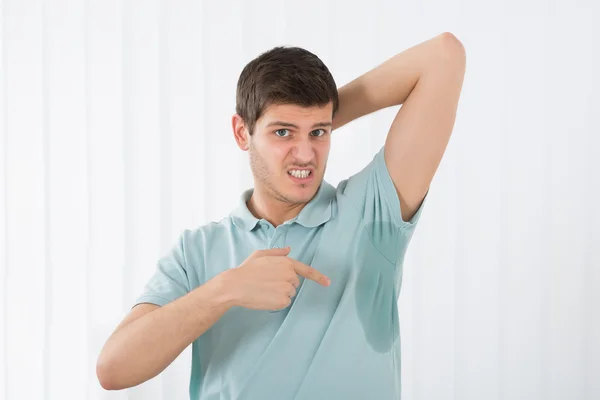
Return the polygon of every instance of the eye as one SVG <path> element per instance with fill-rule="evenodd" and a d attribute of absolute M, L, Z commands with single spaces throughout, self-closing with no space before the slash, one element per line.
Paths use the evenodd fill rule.
<path fill-rule="evenodd" d="M 325 135 L 327 133 L 326 130 L 322 129 L 318 129 L 313 131 L 310 133 L 314 136 L 318 136 L 317 137 Z"/>
<path fill-rule="evenodd" d="M 289 130 L 287 129 L 279 129 L 275 131 L 275 134 L 280 137 L 283 137 L 288 136 L 289 132 Z"/>

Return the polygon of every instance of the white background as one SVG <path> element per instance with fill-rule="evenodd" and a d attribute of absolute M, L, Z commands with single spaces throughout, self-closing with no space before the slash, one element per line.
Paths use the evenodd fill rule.
<path fill-rule="evenodd" d="M 456 35 L 467 49 L 467 70 L 453 137 L 431 187 L 429 200 L 406 257 L 404 283 L 400 298 L 403 369 L 403 400 L 473 400 L 591 400 L 600 398 L 600 210 L 600 4 L 594 1 L 395 1 L 321 1 L 63 0 L 1 0 L 0 58 L 0 399 L 185 399 L 189 377 L 189 349 L 160 376 L 130 391 L 103 392 L 95 376 L 96 356 L 107 337 L 131 306 L 159 259 L 173 244 L 181 230 L 223 218 L 236 204 L 240 191 L 253 185 L 246 155 L 235 146 L 229 122 L 235 106 L 235 84 L 243 66 L 261 52 L 280 44 L 303 46 L 322 57 L 340 86 L 400 51 L 448 30 Z M 358 120 L 334 133 L 327 179 L 333 185 L 365 166 L 382 144 L 397 107 Z"/>

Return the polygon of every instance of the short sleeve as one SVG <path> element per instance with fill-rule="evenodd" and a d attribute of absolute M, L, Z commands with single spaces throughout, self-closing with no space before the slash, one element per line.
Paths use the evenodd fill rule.
<path fill-rule="evenodd" d="M 184 247 L 185 231 L 179 237 L 177 241 L 168 252 L 159 259 L 155 271 L 149 280 L 145 285 L 142 293 L 135 302 L 135 305 L 142 303 L 150 303 L 163 306 L 187 294 L 190 290 L 190 286 L 186 266 Z"/>
<path fill-rule="evenodd" d="M 409 221 L 403 221 L 399 198 L 385 161 L 384 154 L 384 148 L 382 147 L 367 166 L 356 174 L 350 177 L 344 184 L 343 193 L 355 206 L 363 219 L 364 225 L 372 242 L 390 261 L 394 261 L 399 255 L 397 250 L 408 243 L 421 216 L 429 191 L 425 196 L 417 211 Z"/>

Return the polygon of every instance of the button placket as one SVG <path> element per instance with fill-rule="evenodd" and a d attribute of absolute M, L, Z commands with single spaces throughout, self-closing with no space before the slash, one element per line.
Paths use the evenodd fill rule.
<path fill-rule="evenodd" d="M 284 248 L 285 246 L 285 240 L 287 232 L 288 226 L 284 225 L 282 225 L 277 228 L 276 228 L 272 238 L 271 239 L 269 248 Z"/>
<path fill-rule="evenodd" d="M 286 247 L 285 244 L 289 226 L 287 225 L 281 225 L 280 227 L 276 228 L 272 238 L 271 239 L 269 245 L 270 248 L 282 248 Z M 270 313 L 275 313 L 283 311 L 291 307 L 294 302 L 296 298 L 295 297 L 291 299 L 291 304 L 287 307 L 282 309 L 274 310 L 270 310 Z"/>

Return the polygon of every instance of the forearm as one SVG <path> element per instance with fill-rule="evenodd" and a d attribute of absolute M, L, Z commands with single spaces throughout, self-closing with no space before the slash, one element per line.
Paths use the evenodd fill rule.
<path fill-rule="evenodd" d="M 185 348 L 217 322 L 220 318 L 232 305 L 231 301 L 220 282 L 214 279 L 173 302 L 148 313 L 117 330 L 108 340 L 102 351 L 99 363 L 103 376 L 103 386 L 115 390 L 135 386 L 152 378 L 164 370 Z"/>
<path fill-rule="evenodd" d="M 333 120 L 333 129 L 338 128 L 358 118 L 387 107 L 403 104 L 408 97 L 422 75 L 433 66 L 442 60 L 444 43 L 454 39 L 453 35 L 445 33 L 414 46 L 398 54 L 345 85 L 338 90 L 340 104 L 338 112 Z"/>

